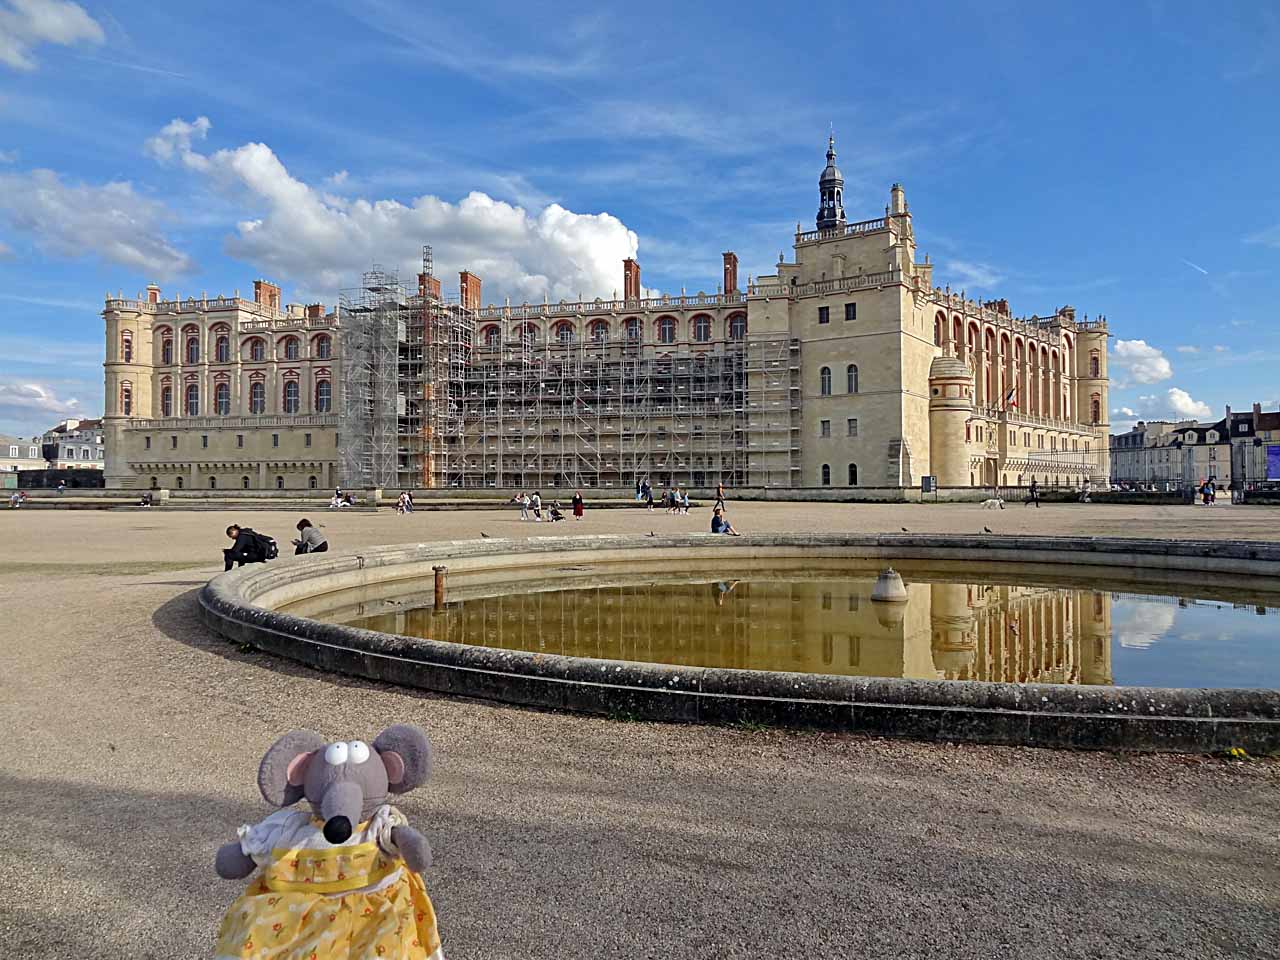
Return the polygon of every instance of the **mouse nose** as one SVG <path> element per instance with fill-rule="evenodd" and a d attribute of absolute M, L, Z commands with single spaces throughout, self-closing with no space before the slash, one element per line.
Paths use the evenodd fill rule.
<path fill-rule="evenodd" d="M 325 823 L 323 829 L 323 835 L 328 843 L 336 845 L 344 843 L 352 835 L 352 827 L 351 822 L 346 816 L 338 815 L 328 819 Z"/>

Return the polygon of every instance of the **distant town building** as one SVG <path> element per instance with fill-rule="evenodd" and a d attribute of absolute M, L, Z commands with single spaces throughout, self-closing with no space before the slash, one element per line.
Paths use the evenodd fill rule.
<path fill-rule="evenodd" d="M 1233 412 L 1228 405 L 1224 418 L 1212 422 L 1184 421 L 1138 421 L 1128 432 L 1111 436 L 1112 484 L 1171 489 L 1201 484 L 1208 479 L 1226 487 L 1236 480 L 1248 488 L 1280 480 L 1280 412 L 1263 412 L 1256 402 L 1249 413 Z"/>
<path fill-rule="evenodd" d="M 0 487 L 13 488 L 17 486 L 17 475 L 19 471 L 37 470 L 44 469 L 47 465 L 43 457 L 40 438 L 24 438 L 0 434 Z"/>
<path fill-rule="evenodd" d="M 41 438 L 42 453 L 46 463 L 40 466 L 54 469 L 103 469 L 105 459 L 103 423 L 102 419 L 67 419 L 44 433 Z"/>
<path fill-rule="evenodd" d="M 483 305 L 480 277 L 463 270 L 457 302 L 445 300 L 426 254 L 415 292 L 392 272 L 372 269 L 331 315 L 321 306 L 282 306 L 277 285 L 256 281 L 253 299 L 162 299 L 157 285 L 136 298 L 105 301 L 107 484 L 115 487 L 288 488 L 354 486 L 516 489 L 631 488 L 646 477 L 652 485 L 812 488 L 913 488 L 930 474 L 944 487 L 1105 484 L 1109 476 L 1107 325 L 1063 305 L 1044 316 L 1014 316 L 1005 300 L 980 301 L 933 285 L 933 264 L 918 261 L 913 219 L 901 185 L 893 184 L 882 217 L 847 223 L 833 139 L 820 178 L 816 230 L 798 228 L 770 274 L 739 283 L 737 254 L 723 253 L 723 282 L 718 292 L 646 297 L 637 261 L 623 260 L 621 295 L 591 301 Z"/>

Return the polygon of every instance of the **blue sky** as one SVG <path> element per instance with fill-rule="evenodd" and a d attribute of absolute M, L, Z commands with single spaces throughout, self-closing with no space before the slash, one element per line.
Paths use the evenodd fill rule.
<path fill-rule="evenodd" d="M 447 289 L 462 266 L 482 274 L 487 300 L 607 296 L 620 286 L 620 258 L 636 251 L 647 289 L 716 290 L 721 250 L 737 250 L 745 273 L 769 273 L 798 221 L 811 226 L 828 127 L 834 125 L 850 219 L 879 215 L 893 180 L 905 185 L 921 250 L 936 262 L 935 279 L 984 297 L 1007 297 L 1016 313 L 1047 312 L 1065 303 L 1112 322 L 1112 418 L 1221 415 L 1223 404 L 1278 403 L 1276 305 L 1280 300 L 1280 122 L 1280 8 L 1258 3 L 974 3 L 751 5 L 441 5 L 380 0 L 293 5 L 0 0 L 0 431 L 32 433 L 67 415 L 101 412 L 101 302 L 106 290 L 134 293 L 156 278 L 168 293 L 247 292 L 258 275 L 281 281 L 290 299 L 328 302 L 374 258 L 408 272 L 423 242 L 431 242 Z"/>

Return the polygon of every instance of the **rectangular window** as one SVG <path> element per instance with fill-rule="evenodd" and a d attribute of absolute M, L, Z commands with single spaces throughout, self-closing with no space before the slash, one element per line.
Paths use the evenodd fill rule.
<path fill-rule="evenodd" d="M 171 435 L 171 449 L 176 449 L 178 444 L 178 437 L 175 435 Z"/>
<path fill-rule="evenodd" d="M 272 434 L 272 447 L 279 447 L 279 434 Z"/>
<path fill-rule="evenodd" d="M 857 418 L 847 418 L 847 437 L 858 437 L 858 422 Z"/>
<path fill-rule="evenodd" d="M 825 324 L 829 323 L 829 307 L 825 306 L 818 307 L 818 324 Z"/>
<path fill-rule="evenodd" d="M 144 448 L 148 450 L 151 449 L 151 437 L 147 435 L 144 439 Z"/>
<path fill-rule="evenodd" d="M 847 321 L 853 321 L 857 319 L 856 302 L 849 302 L 844 304 L 844 319 Z"/>
<path fill-rule="evenodd" d="M 831 435 L 831 421 L 828 419 L 824 419 L 820 421 L 820 437 L 825 438 L 829 438 Z"/>
<path fill-rule="evenodd" d="M 208 448 L 208 441 L 209 440 L 208 435 L 202 435 L 202 448 Z"/>
<path fill-rule="evenodd" d="M 304 444 L 307 448 L 312 446 L 312 434 L 307 432 L 304 436 Z"/>
<path fill-rule="evenodd" d="M 15 459 L 19 457 L 19 448 L 15 445 L 11 445 L 9 449 L 9 456 Z"/>
<path fill-rule="evenodd" d="M 237 435 L 237 448 L 243 448 L 244 444 L 244 435 Z"/>

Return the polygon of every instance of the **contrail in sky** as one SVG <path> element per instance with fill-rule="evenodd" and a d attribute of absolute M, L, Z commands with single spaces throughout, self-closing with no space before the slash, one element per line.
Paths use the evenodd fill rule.
<path fill-rule="evenodd" d="M 1209 275 L 1209 271 L 1188 260 L 1180 258 L 1183 263 L 1204 275 Z"/>

